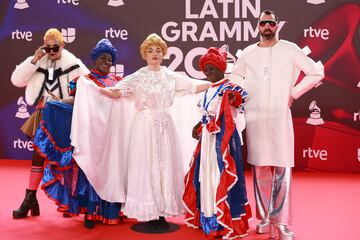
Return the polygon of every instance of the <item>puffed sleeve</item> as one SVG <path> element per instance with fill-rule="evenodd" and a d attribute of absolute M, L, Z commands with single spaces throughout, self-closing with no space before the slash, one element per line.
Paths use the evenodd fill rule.
<path fill-rule="evenodd" d="M 36 71 L 38 67 L 38 65 L 36 64 L 32 64 L 31 61 L 33 57 L 28 57 L 28 58 L 21 63 L 22 64 L 17 65 L 14 71 L 11 76 L 11 81 L 13 84 L 14 85 L 18 87 L 26 87 L 29 82 L 31 78 Z"/>
<path fill-rule="evenodd" d="M 197 83 L 199 80 L 193 79 L 185 75 L 171 71 L 168 69 L 166 69 L 167 74 L 173 79 L 175 80 L 175 92 L 178 94 L 192 94 L 196 93 Z"/>
<path fill-rule="evenodd" d="M 134 91 L 134 90 L 139 82 L 140 81 L 140 77 L 138 72 L 133 73 L 125 77 L 114 86 L 113 88 L 118 89 L 128 89 L 132 91 Z"/>
<path fill-rule="evenodd" d="M 230 75 L 229 78 L 232 82 L 237 84 L 241 86 L 242 87 L 244 87 L 244 80 L 246 73 L 246 65 L 245 61 L 244 52 L 242 52 L 238 58 Z"/>
<path fill-rule="evenodd" d="M 297 68 L 303 72 L 304 72 L 305 76 L 300 82 L 293 87 L 291 95 L 296 99 L 311 89 L 319 84 L 324 77 L 324 67 L 322 63 L 320 61 L 316 63 L 310 58 L 306 56 L 303 52 L 299 47 L 295 45 L 294 48 L 294 63 Z"/>

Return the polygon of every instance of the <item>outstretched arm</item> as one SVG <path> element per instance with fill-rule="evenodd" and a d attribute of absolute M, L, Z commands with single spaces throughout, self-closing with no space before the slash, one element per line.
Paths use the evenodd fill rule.
<path fill-rule="evenodd" d="M 120 89 L 112 89 L 104 88 L 100 88 L 100 93 L 108 97 L 113 99 L 117 99 L 121 97 L 121 93 Z"/>

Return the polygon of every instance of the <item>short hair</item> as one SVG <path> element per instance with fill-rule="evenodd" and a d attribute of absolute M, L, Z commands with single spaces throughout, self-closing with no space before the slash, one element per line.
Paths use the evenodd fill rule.
<path fill-rule="evenodd" d="M 260 19 L 263 14 L 268 15 L 274 15 L 275 21 L 278 22 L 279 22 L 279 20 L 277 16 L 274 11 L 270 10 L 263 10 L 259 15 L 258 21 L 260 21 Z"/>
<path fill-rule="evenodd" d="M 51 28 L 47 30 L 45 34 L 43 40 L 44 38 L 44 41 L 49 38 L 53 38 L 57 39 L 60 43 L 61 44 L 65 43 L 64 42 L 63 36 L 61 32 L 57 29 L 55 28 Z"/>
<path fill-rule="evenodd" d="M 140 47 L 140 53 L 143 59 L 145 59 L 146 53 L 147 48 L 151 45 L 155 45 L 160 47 L 162 50 L 163 55 L 166 55 L 167 51 L 167 45 L 165 41 L 158 35 L 156 33 L 152 33 L 143 41 Z"/>

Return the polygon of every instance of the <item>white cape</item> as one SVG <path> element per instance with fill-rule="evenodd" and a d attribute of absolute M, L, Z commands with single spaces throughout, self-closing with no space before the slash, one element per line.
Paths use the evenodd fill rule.
<path fill-rule="evenodd" d="M 90 182 L 100 197 L 104 200 L 111 202 L 125 202 L 127 189 L 127 156 L 129 147 L 130 131 L 135 110 L 133 102 L 123 98 L 115 100 L 100 94 L 99 89 L 93 82 L 89 81 L 82 76 L 77 83 L 77 91 L 74 106 L 71 134 L 71 144 L 75 147 L 73 156 L 79 166 L 84 172 Z M 170 110 L 173 119 L 175 123 L 179 140 L 182 158 L 185 172 L 187 172 L 192 153 L 196 145 L 196 141 L 191 138 L 191 132 L 193 127 L 200 119 L 197 109 L 197 95 L 187 95 L 189 96 L 176 97 L 173 105 Z"/>

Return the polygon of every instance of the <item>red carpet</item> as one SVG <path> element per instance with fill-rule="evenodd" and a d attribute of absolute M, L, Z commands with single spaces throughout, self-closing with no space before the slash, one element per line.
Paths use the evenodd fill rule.
<path fill-rule="evenodd" d="M 184 226 L 182 217 L 168 219 L 169 221 L 180 224 L 180 230 L 174 233 L 154 235 L 135 233 L 130 228 L 134 221 L 125 220 L 123 224 L 115 226 L 108 226 L 97 224 L 93 231 L 83 228 L 83 217 L 63 218 L 61 213 L 57 212 L 54 203 L 47 198 L 41 189 L 38 193 L 41 215 L 37 217 L 30 217 L 18 220 L 12 219 L 12 210 L 19 206 L 24 196 L 27 185 L 31 161 L 18 161 L 0 160 L 0 202 L 0 240 L 24 239 L 50 239 L 54 240 L 61 239 L 71 240 L 76 239 L 82 240 L 97 239 L 115 239 L 119 240 L 124 239 L 150 239 L 183 240 L 204 239 L 200 230 L 194 230 Z M 295 172 L 293 184 L 294 209 L 293 218 L 294 222 L 290 229 L 295 232 L 296 240 L 355 240 L 360 239 L 360 174 L 343 174 L 308 172 Z M 268 239 L 266 235 L 257 235 L 254 231 L 257 221 L 254 216 L 250 224 L 251 228 L 248 236 L 242 239 L 261 240 Z M 251 172 L 246 172 L 249 200 L 255 216 L 255 210 L 251 177 Z"/>

